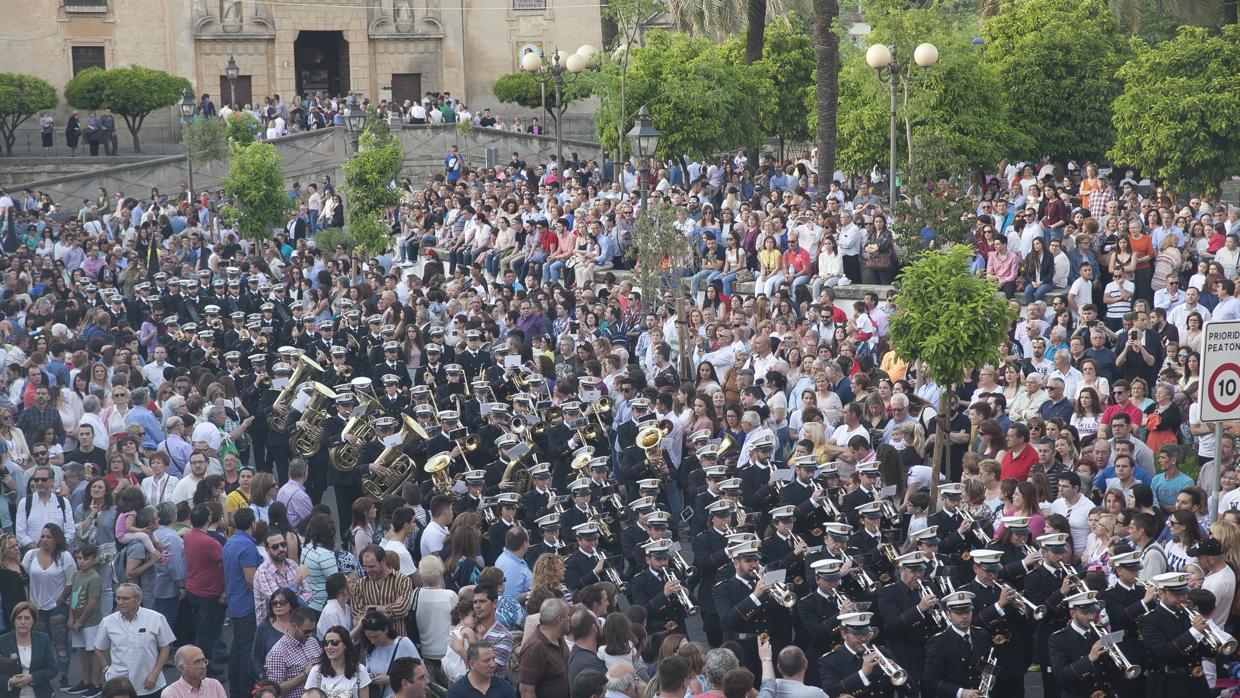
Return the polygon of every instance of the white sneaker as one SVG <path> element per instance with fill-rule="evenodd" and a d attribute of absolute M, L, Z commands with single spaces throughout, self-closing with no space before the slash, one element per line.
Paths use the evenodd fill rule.
<path fill-rule="evenodd" d="M 837 284 L 837 286 L 847 286 L 852 284 L 851 280 L 847 277 L 843 277 Z"/>

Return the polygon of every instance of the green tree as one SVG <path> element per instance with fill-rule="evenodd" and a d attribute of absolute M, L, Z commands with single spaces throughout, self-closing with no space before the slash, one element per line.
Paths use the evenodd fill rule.
<path fill-rule="evenodd" d="M 998 15 L 984 21 L 985 57 L 998 72 L 1002 107 L 1031 140 L 1025 148 L 1009 150 L 1009 157 L 1036 158 L 1046 154 L 1057 160 L 1099 157 L 1111 147 L 1114 137 L 1110 108 L 1121 87 L 1113 76 L 1125 59 L 1127 48 L 1111 10 L 1103 0 L 1017 0 Z"/>
<path fill-rule="evenodd" d="M 228 155 L 227 125 L 223 119 L 203 117 L 199 116 L 182 128 L 182 146 L 191 162 L 195 165 L 214 160 L 222 159 Z"/>
<path fill-rule="evenodd" d="M 272 144 L 264 142 L 253 142 L 247 145 L 235 144 L 231 145 L 228 172 L 222 183 L 226 194 L 236 202 L 236 207 L 229 212 L 229 221 L 243 237 L 253 240 L 265 240 L 271 238 L 271 228 L 284 224 L 290 204 L 284 185 L 283 160 Z"/>
<path fill-rule="evenodd" d="M 247 112 L 238 111 L 230 114 L 226 119 L 227 127 L 227 137 L 230 142 L 244 145 L 253 142 L 258 136 L 261 130 L 261 123 Z"/>
<path fill-rule="evenodd" d="M 892 227 L 897 244 L 907 255 L 914 255 L 928 248 L 943 248 L 951 244 L 972 244 L 972 233 L 976 208 L 974 200 L 959 185 L 957 179 L 941 179 L 937 181 L 914 171 L 907 178 L 909 182 L 921 185 L 916 191 L 902 187 L 901 194 L 913 194 L 908 198 L 897 201 L 895 206 Z"/>
<path fill-rule="evenodd" d="M 191 85 L 187 79 L 158 70 L 137 66 L 127 66 L 106 70 L 92 68 L 78 74 L 65 87 L 66 100 L 73 107 L 92 110 L 109 109 L 122 118 L 131 134 L 134 152 L 140 152 L 139 132 L 147 116 L 157 109 L 173 106 L 181 99 L 182 90 L 191 90 Z"/>
<path fill-rule="evenodd" d="M 892 315 L 889 327 L 891 345 L 897 356 L 910 363 L 921 362 L 931 378 L 942 388 L 934 447 L 931 501 L 932 511 L 938 500 L 938 478 L 941 471 L 951 412 L 951 386 L 960 379 L 964 371 L 977 368 L 987 363 L 997 364 L 1000 358 L 998 346 L 1006 337 L 1013 313 L 993 282 L 973 275 L 968 270 L 974 252 L 968 245 L 956 245 L 944 250 L 933 250 L 920 255 L 904 268 L 898 279 L 895 302 L 900 311 Z"/>
<path fill-rule="evenodd" d="M 766 27 L 762 59 L 752 65 L 755 70 L 773 85 L 775 100 L 760 104 L 761 126 L 764 132 L 780 138 L 782 159 L 782 148 L 785 141 L 803 141 L 809 137 L 809 124 L 805 117 L 804 108 L 813 95 L 814 54 L 812 40 L 804 31 L 804 21 L 796 14 L 775 17 Z"/>
<path fill-rule="evenodd" d="M 544 109 L 548 116 L 558 125 L 567 108 L 574 103 L 590 97 L 593 90 L 593 84 L 589 76 L 568 74 L 561 89 L 560 99 L 557 104 L 554 85 L 550 82 L 543 88 L 535 76 L 525 71 L 502 75 L 493 86 L 492 91 L 498 101 L 505 103 L 514 103 L 529 109 Z"/>
<path fill-rule="evenodd" d="M 58 99 L 55 89 L 43 79 L 34 76 L 14 73 L 0 73 L 0 135 L 3 139 L 6 154 L 11 155 L 18 127 L 36 113 L 56 107 Z"/>
<path fill-rule="evenodd" d="M 391 229 L 383 220 L 384 211 L 400 203 L 400 192 L 393 184 L 399 175 L 404 156 L 399 141 L 388 132 L 386 123 L 371 114 L 359 139 L 359 150 L 343 164 L 346 223 L 353 243 L 370 254 L 378 254 L 388 247 Z"/>
<path fill-rule="evenodd" d="M 766 0 L 761 9 L 751 5 L 761 0 L 667 0 L 666 8 L 674 30 L 685 32 L 697 37 L 710 39 L 719 42 L 733 35 L 747 30 L 749 23 L 761 17 L 764 25 L 766 16 L 777 16 L 796 11 L 803 16 L 811 16 L 811 0 Z M 759 39 L 751 45 L 761 46 L 763 42 Z"/>
<path fill-rule="evenodd" d="M 743 65 L 741 44 L 736 39 L 720 44 L 682 34 L 671 34 L 657 29 L 645 32 L 645 46 L 630 48 L 626 82 L 627 104 L 648 106 L 653 124 L 662 133 L 660 152 L 703 157 L 760 143 L 764 134 L 749 114 L 750 105 L 774 101 L 773 86 L 758 71 Z M 620 71 L 615 62 L 605 62 L 598 76 L 600 107 L 596 115 L 596 132 L 602 145 L 609 150 L 624 146 L 619 135 L 632 126 L 632 113 L 628 114 L 627 124 L 621 117 L 618 102 Z"/>
<path fill-rule="evenodd" d="M 1117 71 L 1124 88 L 1114 104 L 1115 145 L 1107 155 L 1116 162 L 1124 163 L 1172 186 L 1197 191 L 1217 191 L 1220 181 L 1240 171 L 1240 41 L 1240 25 L 1225 25 L 1221 33 L 1214 35 L 1202 28 L 1183 27 L 1175 39 L 1150 47 L 1141 47 L 1135 58 Z"/>
<path fill-rule="evenodd" d="M 694 253 L 689 240 L 676 226 L 677 207 L 663 202 L 652 202 L 648 212 L 635 221 L 631 244 L 625 255 L 634 271 L 638 288 L 642 290 L 643 306 L 651 309 L 674 303 L 676 308 L 678 331 L 677 338 L 665 338 L 681 355 L 680 369 L 682 377 L 692 376 L 689 361 L 692 354 L 685 322 L 688 311 L 686 296 L 680 289 L 680 270 L 693 267 Z"/>

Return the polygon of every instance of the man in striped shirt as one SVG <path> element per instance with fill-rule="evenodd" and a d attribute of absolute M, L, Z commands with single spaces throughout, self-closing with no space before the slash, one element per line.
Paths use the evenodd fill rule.
<path fill-rule="evenodd" d="M 384 612 L 392 621 L 397 635 L 405 635 L 405 619 L 411 607 L 413 588 L 410 578 L 391 570 L 387 551 L 373 543 L 362 550 L 359 559 L 365 575 L 351 583 L 350 596 L 355 624 L 372 608 Z"/>

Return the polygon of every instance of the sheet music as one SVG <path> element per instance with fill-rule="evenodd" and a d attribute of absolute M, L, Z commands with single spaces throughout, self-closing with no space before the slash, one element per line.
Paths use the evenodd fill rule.
<path fill-rule="evenodd" d="M 769 585 L 781 583 L 785 580 L 787 572 L 786 570 L 781 568 L 781 569 L 767 571 L 764 577 L 764 581 Z"/>

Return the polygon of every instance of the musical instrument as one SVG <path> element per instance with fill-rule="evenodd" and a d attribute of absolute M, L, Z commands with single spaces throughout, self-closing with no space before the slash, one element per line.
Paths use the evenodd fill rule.
<path fill-rule="evenodd" d="M 1210 620 L 1206 618 L 1206 628 L 1203 634 L 1203 642 L 1215 655 L 1230 655 L 1236 652 L 1239 643 L 1235 638 Z M 1203 616 L 1194 608 L 1186 604 L 1185 608 L 1189 615 L 1190 622 L 1196 622 L 1196 619 Z"/>
<path fill-rule="evenodd" d="M 692 601 L 685 586 L 685 578 L 678 575 L 674 569 L 669 565 L 669 575 L 681 585 L 679 590 L 672 596 L 681 606 L 687 616 L 694 616 L 698 614 L 698 609 Z M 677 552 L 675 557 L 680 557 Z"/>
<path fill-rule="evenodd" d="M 590 519 L 595 523 L 599 530 L 600 539 L 606 544 L 611 544 L 615 539 L 614 534 L 607 522 L 605 517 L 601 515 L 597 507 L 591 504 L 591 512 Z"/>
<path fill-rule="evenodd" d="M 446 496 L 454 500 L 459 498 L 453 490 L 453 481 L 449 467 L 453 461 L 449 452 L 441 452 L 430 457 L 423 467 L 424 471 L 431 476 L 432 489 L 435 494 Z"/>
<path fill-rule="evenodd" d="M 603 416 L 607 415 L 609 421 L 614 409 L 614 402 L 609 396 L 601 396 L 596 399 L 592 405 L 592 411 L 597 421 L 600 431 L 605 432 L 607 426 L 604 422 Z"/>
<path fill-rule="evenodd" d="M 877 593 L 880 589 L 880 584 L 872 578 L 868 571 L 858 562 L 854 559 L 854 565 L 850 570 L 849 574 L 860 587 L 867 593 L 872 594 Z"/>
<path fill-rule="evenodd" d="M 1114 664 L 1121 669 L 1126 679 L 1134 679 L 1141 675 L 1142 667 L 1132 664 L 1123 653 L 1117 644 L 1105 645 L 1104 650 Z M 1096 623 L 1090 623 L 1090 627 L 1100 639 L 1107 632 Z"/>
<path fill-rule="evenodd" d="M 670 482 L 670 472 L 667 465 L 664 461 L 661 445 L 662 439 L 673 431 L 670 420 L 661 420 L 654 426 L 646 427 L 640 430 L 636 437 L 636 445 L 645 453 L 649 468 L 664 486 Z"/>
<path fill-rule="evenodd" d="M 973 515 L 965 509 L 961 507 L 960 512 L 962 520 L 970 524 L 969 534 L 975 539 L 980 546 L 985 547 L 992 543 L 990 537 L 986 535 Z"/>
<path fill-rule="evenodd" d="M 725 433 L 718 446 L 717 458 L 720 463 L 724 462 L 725 457 L 729 457 L 733 455 L 739 456 L 740 446 L 731 436 Z"/>
<path fill-rule="evenodd" d="M 373 464 L 386 468 L 387 472 L 383 475 L 372 474 L 362 480 L 361 486 L 364 492 L 373 499 L 379 501 L 398 494 L 400 489 L 413 475 L 417 466 L 410 457 L 403 452 L 412 442 L 415 436 L 426 439 L 425 430 L 409 415 L 401 414 L 403 421 L 400 436 L 400 441 L 384 448 Z"/>
<path fill-rule="evenodd" d="M 272 411 L 268 415 L 268 425 L 271 430 L 281 434 L 287 434 L 290 426 L 288 422 L 288 409 L 281 411 L 277 407 L 291 408 L 292 403 L 297 394 L 300 383 L 307 379 L 310 373 L 320 374 L 324 371 L 319 364 L 303 355 L 297 355 L 296 360 L 297 364 L 288 384 L 281 391 L 274 402 Z"/>
<path fill-rule="evenodd" d="M 779 582 L 770 585 L 769 592 L 773 600 L 780 605 L 786 608 L 791 608 L 795 606 L 797 600 L 795 594 L 786 582 Z M 766 568 L 760 565 L 757 569 L 757 574 L 759 579 L 765 576 L 766 572 Z"/>
<path fill-rule="evenodd" d="M 464 453 L 470 453 L 476 451 L 480 445 L 480 439 L 475 435 L 471 434 L 467 434 L 462 438 L 453 440 L 453 443 Z"/>
<path fill-rule="evenodd" d="M 835 504 L 832 502 L 830 493 L 826 491 L 824 487 L 815 480 L 811 480 L 811 486 L 814 491 L 823 493 L 819 506 L 820 511 L 827 517 L 833 520 L 837 520 L 841 518 L 841 513 Z"/>
<path fill-rule="evenodd" d="M 877 666 L 894 686 L 902 686 L 908 682 L 909 678 L 908 672 L 886 656 L 879 650 L 871 644 L 863 644 L 865 656 L 875 656 Z"/>
<path fill-rule="evenodd" d="M 1036 621 L 1040 621 L 1044 619 L 1049 611 L 1045 605 L 1036 605 L 1025 597 L 1021 592 L 1016 591 L 1013 598 L 1015 609 L 1022 616 Z M 1012 588 L 1011 586 L 1003 582 L 996 582 L 996 584 L 1001 590 Z"/>
<path fill-rule="evenodd" d="M 687 563 L 678 551 L 673 551 L 669 558 L 669 568 L 676 572 L 677 576 L 683 580 L 696 576 L 697 572 L 696 568 L 687 564 Z"/>
<path fill-rule="evenodd" d="M 997 660 L 994 656 L 994 650 L 992 646 L 987 657 L 984 662 L 978 689 L 976 690 L 981 698 L 989 698 L 997 679 Z"/>
<path fill-rule="evenodd" d="M 892 501 L 881 496 L 878 486 L 873 486 L 868 491 L 876 502 L 879 502 L 882 512 L 883 518 L 887 520 L 889 524 L 894 525 L 898 524 L 900 519 L 898 511 Z"/>
<path fill-rule="evenodd" d="M 1068 581 L 1073 594 L 1084 593 L 1090 590 L 1071 567 L 1061 561 L 1058 566 L 1065 576 Z"/>
<path fill-rule="evenodd" d="M 373 423 L 374 417 L 382 412 L 382 407 L 377 398 L 365 391 L 369 389 L 371 381 L 366 378 L 357 378 L 349 383 L 354 387 L 354 393 L 360 403 L 342 430 L 342 443 L 329 449 L 329 458 L 331 466 L 340 472 L 348 472 L 356 469 L 362 445 L 376 438 Z M 356 443 L 343 439 L 346 435 L 356 437 Z"/>
<path fill-rule="evenodd" d="M 929 609 L 928 616 L 934 625 L 940 630 L 949 627 L 950 622 L 945 612 L 942 608 L 938 598 L 924 581 L 919 586 L 919 594 L 922 599 L 931 598 L 935 600 L 935 604 Z"/>
<path fill-rule="evenodd" d="M 619 572 L 612 564 L 611 559 L 604 555 L 603 575 L 605 580 L 615 585 L 620 592 L 623 593 L 627 592 L 628 584 L 622 578 Z"/>
<path fill-rule="evenodd" d="M 308 459 L 318 454 L 321 449 L 323 427 L 329 416 L 327 412 L 323 407 L 325 402 L 336 400 L 337 394 L 326 385 L 312 380 L 310 400 L 302 414 L 301 421 L 306 423 L 305 427 L 298 429 L 292 440 L 291 445 L 294 451 L 302 457 Z"/>

